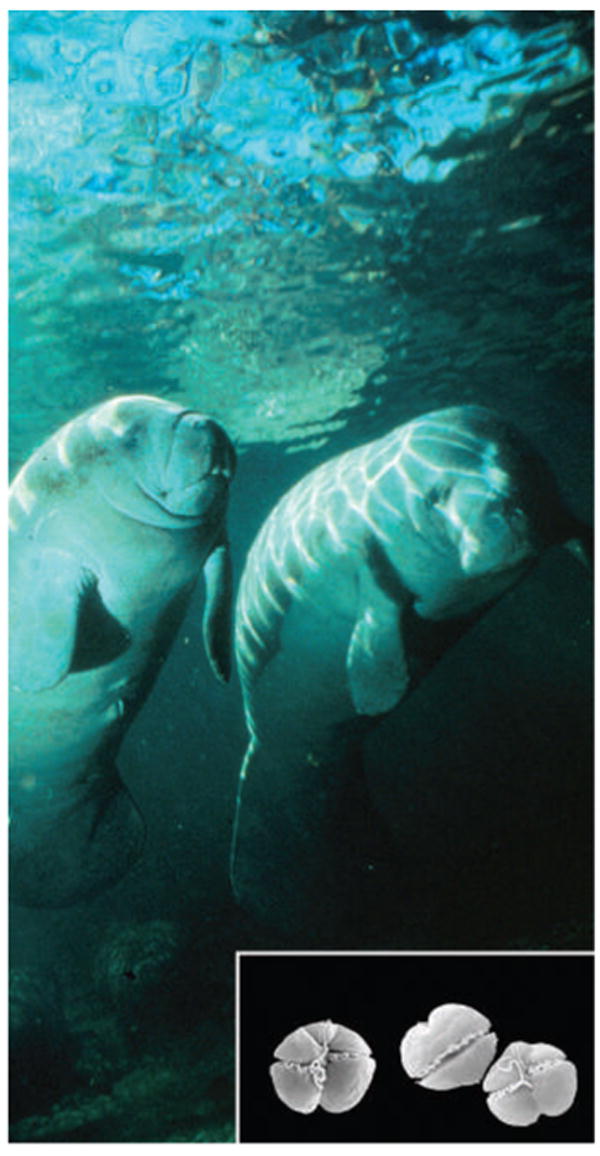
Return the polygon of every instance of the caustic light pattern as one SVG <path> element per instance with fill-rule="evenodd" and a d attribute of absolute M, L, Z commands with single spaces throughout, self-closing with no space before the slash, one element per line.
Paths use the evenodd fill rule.
<path fill-rule="evenodd" d="M 577 1069 L 559 1048 L 544 1043 L 530 1044 L 519 1041 L 509 1045 L 487 1074 L 483 1084 L 484 1091 L 489 1093 L 487 1103 L 490 1110 L 499 1120 L 509 1125 L 524 1127 L 535 1123 L 541 1115 L 554 1116 L 563 1115 L 571 1106 L 577 1093 Z"/>
<path fill-rule="evenodd" d="M 274 1053 L 278 1061 L 269 1069 L 276 1094 L 291 1110 L 308 1115 L 319 1106 L 331 1113 L 341 1113 L 352 1109 L 364 1096 L 372 1080 L 376 1065 L 370 1053 L 369 1047 L 361 1036 L 350 1029 L 327 1020 L 300 1027 L 285 1037 Z"/>
<path fill-rule="evenodd" d="M 447 1090 L 478 1083 L 494 1057 L 497 1045 L 497 1036 L 490 1029 L 490 1021 L 481 1013 L 469 1006 L 451 1003 L 439 1006 L 431 1012 L 427 1021 L 417 1023 L 405 1035 L 400 1046 L 401 1062 L 407 1074 L 419 1082 L 421 1086 L 433 1090 Z"/>

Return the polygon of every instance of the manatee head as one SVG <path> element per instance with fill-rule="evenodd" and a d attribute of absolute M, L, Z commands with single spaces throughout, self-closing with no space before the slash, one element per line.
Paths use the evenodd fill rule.
<path fill-rule="evenodd" d="M 406 478 L 407 510 L 414 527 L 442 557 L 455 556 L 465 579 L 506 579 L 506 584 L 532 561 L 543 548 L 561 537 L 562 508 L 554 479 L 546 464 L 514 427 L 489 410 L 475 406 L 464 406 L 433 412 L 409 424 L 404 442 L 402 462 Z"/>
<path fill-rule="evenodd" d="M 216 421 L 202 414 L 161 399 L 135 395 L 113 399 L 97 407 L 66 427 L 63 449 L 64 457 L 79 465 L 109 505 L 136 520 L 161 527 L 174 528 L 218 521 L 224 512 L 230 482 L 235 469 L 235 451 L 226 433 Z"/>

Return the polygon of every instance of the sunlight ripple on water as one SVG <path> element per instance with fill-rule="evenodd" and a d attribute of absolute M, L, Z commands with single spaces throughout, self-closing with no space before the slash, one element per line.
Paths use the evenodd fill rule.
<path fill-rule="evenodd" d="M 520 140 L 551 131 L 556 100 L 574 98 L 591 72 L 580 23 L 555 14 L 465 13 L 169 11 L 65 12 L 27 11 L 11 13 L 11 165 L 13 449 L 17 460 L 75 410 L 123 388 L 183 397 L 225 421 L 240 442 L 321 438 L 344 422 L 343 412 L 359 403 L 365 382 L 385 361 L 388 348 L 411 333 L 410 298 L 395 284 L 393 305 L 388 301 L 389 252 L 404 246 L 415 257 L 412 233 L 430 191 L 465 172 L 478 181 L 493 152 L 509 156 Z M 535 214 L 524 213 L 503 228 L 535 227 Z"/>

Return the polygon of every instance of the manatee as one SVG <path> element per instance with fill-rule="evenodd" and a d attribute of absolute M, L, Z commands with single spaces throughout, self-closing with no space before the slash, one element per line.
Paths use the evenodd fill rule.
<path fill-rule="evenodd" d="M 235 466 L 235 452 L 225 431 L 211 418 L 162 399 L 139 395 L 114 398 L 73 419 L 42 445 L 20 470 L 10 489 L 10 887 L 12 900 L 29 906 L 62 907 L 93 896 L 118 881 L 142 853 L 144 822 L 116 767 L 115 758 L 127 728 L 147 696 L 177 630 L 200 572 L 204 572 L 206 591 L 203 631 L 207 657 L 218 680 L 229 679 L 232 587 L 226 520 L 228 493 Z"/>
<path fill-rule="evenodd" d="M 571 526 L 548 467 L 513 426 L 485 407 L 466 405 L 430 412 L 397 428 L 384 437 L 327 461 L 294 485 L 269 514 L 249 552 L 240 585 L 235 614 L 235 648 L 250 739 L 240 774 L 231 855 L 231 880 L 237 901 L 266 922 L 307 935 L 312 927 L 331 928 L 340 913 L 341 896 L 351 888 L 351 863 L 368 797 L 352 770 L 367 722 L 395 707 L 475 618 L 527 572 L 545 545 L 568 538 Z"/>

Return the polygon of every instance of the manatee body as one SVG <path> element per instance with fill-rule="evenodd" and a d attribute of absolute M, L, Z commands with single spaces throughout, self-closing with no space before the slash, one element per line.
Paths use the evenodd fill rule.
<path fill-rule="evenodd" d="M 224 430 L 213 420 L 165 400 L 139 395 L 107 401 L 68 423 L 33 454 L 12 483 L 10 496 L 10 887 L 13 900 L 31 906 L 64 906 L 96 894 L 117 881 L 141 854 L 145 824 L 115 766 L 115 757 L 127 727 L 147 695 L 177 629 L 198 576 L 204 570 L 206 594 L 203 628 L 207 655 L 217 677 L 225 681 L 229 673 L 231 578 L 225 520 L 229 485 L 235 466 L 234 450 Z"/>
<path fill-rule="evenodd" d="M 545 543 L 558 532 L 552 522 L 557 505 L 552 480 L 544 464 L 511 426 L 483 407 L 463 406 L 429 413 L 393 430 L 389 435 L 326 462 L 295 485 L 276 506 L 261 528 L 247 558 L 236 607 L 235 644 L 250 740 L 241 771 L 231 857 L 232 884 L 239 902 L 267 921 L 306 932 L 320 912 L 325 928 L 338 912 L 339 899 L 333 880 L 350 868 L 355 833 L 341 816 L 363 811 L 364 800 L 353 796 L 349 770 L 356 739 L 367 720 L 394 707 L 467 623 L 523 575 Z"/>

